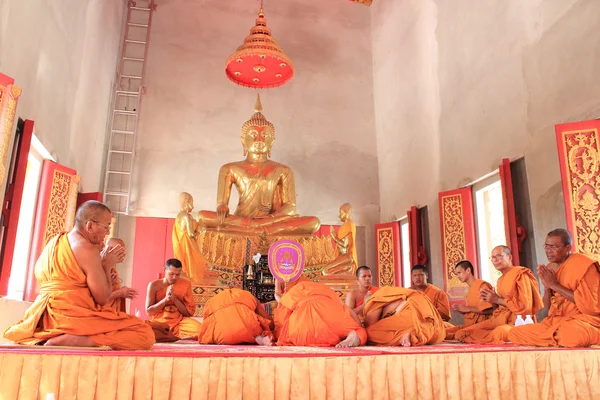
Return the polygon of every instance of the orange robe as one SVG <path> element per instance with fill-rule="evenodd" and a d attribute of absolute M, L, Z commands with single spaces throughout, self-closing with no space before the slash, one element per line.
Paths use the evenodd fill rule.
<path fill-rule="evenodd" d="M 448 297 L 446 293 L 433 285 L 428 284 L 423 292 L 430 300 L 434 306 L 441 316 L 444 321 L 449 321 L 451 318 L 450 305 Z"/>
<path fill-rule="evenodd" d="M 355 302 L 355 307 L 357 307 L 363 304 L 364 303 L 364 299 L 366 296 L 360 299 Z M 371 286 L 370 290 L 369 288 L 369 293 L 373 294 L 380 288 L 373 286 Z"/>
<path fill-rule="evenodd" d="M 182 262 L 183 271 L 193 282 L 202 283 L 203 281 L 206 268 L 206 260 L 200 251 L 199 245 L 194 238 L 190 238 L 186 230 L 182 228 L 176 220 L 175 224 L 173 226 L 172 237 L 173 251 L 174 257 Z"/>
<path fill-rule="evenodd" d="M 542 298 L 539 292 L 539 284 L 530 269 L 514 265 L 497 281 L 497 295 L 503 298 L 507 306 L 499 305 L 494 311 L 491 317 L 484 321 L 459 330 L 455 334 L 455 339 L 468 343 L 477 343 L 481 344 L 492 343 L 499 344 L 508 341 L 509 324 L 513 326 L 518 315 L 531 315 L 535 321 L 535 315 L 543 306 Z"/>
<path fill-rule="evenodd" d="M 86 282 L 86 276 L 79 266 L 70 246 L 66 233 L 62 233 L 49 241 L 36 263 L 35 275 L 40 287 L 40 293 L 26 312 L 22 320 L 8 328 L 4 334 L 5 338 L 20 344 L 34 345 L 62 334 L 88 336 L 96 345 L 109 347 L 118 350 L 150 349 L 156 340 L 151 328 L 138 318 L 122 312 L 118 313 L 111 309 L 98 305 L 94 300 Z"/>
<path fill-rule="evenodd" d="M 279 323 L 281 327 L 278 339 L 277 345 L 314 346 L 319 346 L 323 347 L 336 345 L 347 336 L 350 331 L 355 330 L 363 346 L 366 342 L 367 336 L 365 331 L 355 319 L 350 314 L 350 309 L 343 304 L 337 294 L 331 289 L 323 284 L 310 281 L 302 281 L 287 289 L 281 300 L 276 317 L 280 319 Z"/>
<path fill-rule="evenodd" d="M 255 338 L 259 336 L 268 336 L 273 337 L 269 327 L 271 321 L 260 316 L 255 312 L 258 302 L 252 294 L 244 290 L 236 288 L 228 288 L 219 293 L 208 301 L 204 307 L 203 321 L 198 335 L 199 343 L 204 344 L 219 344 L 232 345 L 246 343 L 256 343 Z"/>
<path fill-rule="evenodd" d="M 104 307 L 108 307 L 117 312 L 126 312 L 126 298 L 117 298 L 104 305 Z M 113 267 L 111 270 L 111 274 L 117 274 L 116 282 L 112 286 L 112 293 L 116 290 L 120 289 L 121 285 L 120 284 L 117 270 Z"/>
<path fill-rule="evenodd" d="M 567 259 L 559 268 L 556 275 L 559 283 L 563 286 L 573 291 L 575 303 L 568 300 L 556 291 L 552 297 L 548 317 L 538 324 L 528 325 L 512 328 L 508 335 L 510 341 L 516 344 L 542 346 L 587 347 L 593 345 L 600 345 L 600 267 L 598 263 L 585 255 L 575 253 L 570 255 Z"/>
<path fill-rule="evenodd" d="M 466 297 L 466 306 L 476 308 L 480 311 L 490 309 L 494 306 L 490 303 L 480 300 L 479 294 L 480 290 L 484 289 L 493 290 L 492 285 L 482 280 L 474 279 L 469 289 L 469 291 Z M 456 326 L 446 323 L 446 340 L 450 340 L 454 338 L 454 334 L 459 330 L 473 325 L 477 323 L 482 322 L 490 318 L 492 314 L 482 314 L 471 312 L 463 314 L 464 320 L 463 325 Z"/>
<path fill-rule="evenodd" d="M 376 292 L 367 302 L 363 310 L 365 314 L 382 308 L 389 304 L 398 300 L 403 300 L 407 302 L 399 311 L 388 317 L 384 316 L 378 321 L 366 328 L 369 342 L 378 345 L 398 346 L 401 339 L 406 333 L 410 333 L 410 341 L 412 346 L 435 344 L 442 342 L 445 336 L 444 323 L 439 313 L 424 293 L 416 290 L 397 287 L 383 287 Z"/>
<path fill-rule="evenodd" d="M 196 320 L 192 318 L 183 316 L 175 304 L 168 304 L 159 312 L 152 317 L 151 321 L 156 322 L 166 323 L 169 327 L 174 335 L 181 338 L 188 337 L 196 338 L 201 324 Z M 173 285 L 173 295 L 179 298 L 184 304 L 189 314 L 193 316 L 196 308 L 193 300 L 193 296 L 191 288 L 191 282 L 186 279 L 180 278 Z M 158 302 L 165 298 L 168 286 L 167 286 L 156 293 L 155 301 Z"/>

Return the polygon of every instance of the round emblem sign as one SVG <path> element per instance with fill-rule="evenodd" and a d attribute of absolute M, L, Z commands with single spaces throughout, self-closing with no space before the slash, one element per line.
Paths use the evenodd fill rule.
<path fill-rule="evenodd" d="M 281 240 L 276 242 L 270 247 L 268 257 L 269 268 L 274 278 L 281 281 L 288 282 L 293 281 L 299 277 L 304 269 L 305 263 L 304 250 L 300 244 L 291 240 Z"/>

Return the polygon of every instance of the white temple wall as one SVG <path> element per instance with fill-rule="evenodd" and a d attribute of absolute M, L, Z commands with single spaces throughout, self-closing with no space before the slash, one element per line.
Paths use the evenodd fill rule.
<path fill-rule="evenodd" d="M 77 170 L 81 178 L 80 191 L 100 191 L 102 181 L 102 167 L 105 157 L 104 148 L 112 89 L 119 50 L 125 1 L 85 0 L 37 1 L 4 0 L 0 4 L 0 71 L 14 78 L 16 84 L 24 90 L 17 107 L 17 117 L 35 120 L 35 134 L 59 163 Z"/>
<path fill-rule="evenodd" d="M 557 227 L 566 227 L 554 128 L 554 124 L 600 118 L 600 55 L 600 34 L 595 16 L 600 15 L 600 2 L 589 0 L 486 1 L 399 0 L 395 1 L 375 1 L 371 9 L 372 20 L 375 117 L 378 154 L 381 219 L 387 221 L 405 214 L 410 205 L 428 206 L 433 282 L 442 286 L 440 228 L 437 193 L 462 186 L 496 169 L 503 157 L 513 160 L 524 157 L 531 201 L 535 246 L 538 262 L 546 262 L 542 246 L 546 232 Z"/>
<path fill-rule="evenodd" d="M 275 126 L 276 138 L 271 158 L 291 167 L 295 176 L 298 214 L 318 216 L 323 224 L 338 224 L 338 207 L 345 202 L 353 203 L 355 223 L 366 227 L 367 263 L 374 265 L 373 224 L 379 221 L 379 191 L 373 110 L 370 17 L 369 8 L 342 1 L 317 1 L 292 0 L 264 2 L 267 23 L 278 43 L 295 64 L 295 77 L 281 88 L 260 91 L 264 114 Z M 240 132 L 241 125 L 252 116 L 257 91 L 241 87 L 229 82 L 224 73 L 225 60 L 243 42 L 256 18 L 260 2 L 243 0 L 193 2 L 181 0 L 162 0 L 154 16 L 146 76 L 147 95 L 143 99 L 133 187 L 132 216 L 174 217 L 178 211 L 177 196 L 182 190 L 192 193 L 196 210 L 216 208 L 217 175 L 222 164 L 243 159 Z M 232 198 L 229 209 L 234 210 L 236 203 Z"/>

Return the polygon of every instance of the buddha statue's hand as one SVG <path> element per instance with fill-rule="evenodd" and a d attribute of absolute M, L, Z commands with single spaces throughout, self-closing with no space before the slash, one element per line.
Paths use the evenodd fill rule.
<path fill-rule="evenodd" d="M 229 213 L 229 208 L 227 204 L 222 203 L 217 206 L 216 213 L 217 221 L 218 225 L 222 225 L 225 221 L 225 219 Z"/>

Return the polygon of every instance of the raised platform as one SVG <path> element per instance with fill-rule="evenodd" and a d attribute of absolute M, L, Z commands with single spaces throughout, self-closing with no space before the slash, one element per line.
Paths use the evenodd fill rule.
<path fill-rule="evenodd" d="M 363 347 L 351 349 L 291 347 L 227 346 L 210 346 L 179 342 L 170 344 L 158 344 L 150 351 L 117 351 L 88 349 L 0 346 L 0 399 L 44 399 L 52 392 L 56 399 L 242 399 L 414 399 L 600 399 L 600 349 L 557 349 L 522 347 L 507 345 L 474 346 L 450 343 L 413 348 L 387 347 Z"/>

